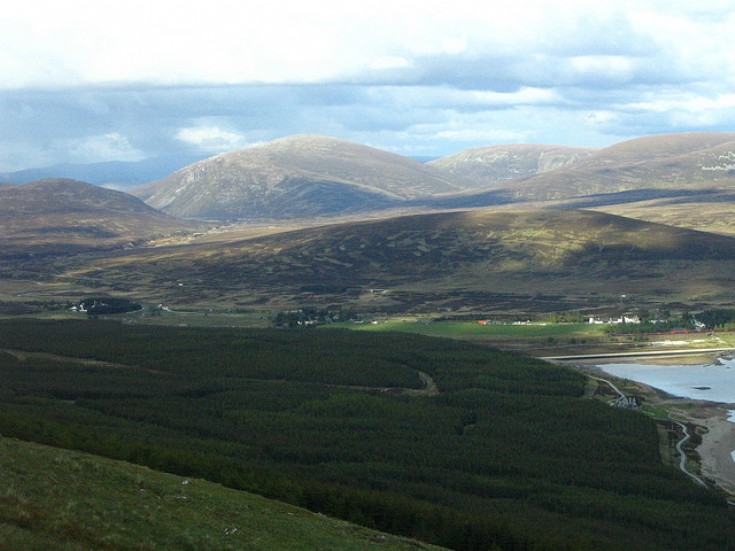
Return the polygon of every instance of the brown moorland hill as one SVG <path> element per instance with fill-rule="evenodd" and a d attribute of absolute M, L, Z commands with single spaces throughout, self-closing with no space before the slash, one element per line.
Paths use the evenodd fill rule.
<path fill-rule="evenodd" d="M 134 252 L 73 269 L 68 276 L 113 282 L 119 292 L 137 290 L 155 301 L 165 300 L 175 304 L 210 304 L 260 308 L 310 304 L 341 304 L 382 311 L 436 311 L 444 308 L 486 311 L 508 309 L 523 304 L 527 310 L 578 308 L 617 302 L 621 295 L 639 295 L 641 302 L 659 303 L 683 301 L 712 304 L 734 300 L 735 239 L 589 211 L 565 211 L 557 210 L 504 212 L 474 211 L 400 217 L 386 220 L 325 226 L 248 239 L 212 242 Z"/>
<path fill-rule="evenodd" d="M 163 214 L 148 206 L 138 199 L 127 194 L 72 180 L 60 179 L 48 179 L 19 186 L 8 185 L 0 187 L 0 256 L 3 260 L 2 275 L 17 275 L 17 271 L 36 265 L 42 271 L 48 259 L 87 251 L 117 249 L 146 241 L 155 237 L 184 231 L 192 225 Z"/>
<path fill-rule="evenodd" d="M 296 135 L 239 151 L 223 154 L 191 165 L 162 180 L 136 188 L 131 192 L 153 207 L 178 217 L 228 219 L 263 218 L 300 218 L 379 210 L 395 206 L 407 200 L 443 192 L 456 191 L 463 188 L 446 174 L 408 158 L 377 149 L 325 136 Z"/>
<path fill-rule="evenodd" d="M 588 148 L 533 144 L 510 144 L 469 149 L 428 163 L 428 165 L 445 171 L 450 174 L 472 183 L 472 187 L 503 187 L 510 180 L 516 180 L 572 166 L 592 154 L 595 149 Z"/>
<path fill-rule="evenodd" d="M 653 222 L 731 235 L 735 233 L 735 225 L 731 216 L 735 203 L 735 133 L 683 133 L 643 137 L 623 142 L 594 152 L 570 165 L 525 178 L 518 178 L 495 183 L 482 189 L 427 199 L 422 203 L 425 208 L 469 208 L 493 205 L 513 209 L 559 208 L 592 209 Z"/>
<path fill-rule="evenodd" d="M 514 184 L 511 191 L 518 200 L 530 199 L 563 200 L 598 194 L 610 194 L 635 190 L 649 190 L 654 193 L 658 190 L 696 189 L 714 186 L 731 186 L 735 180 L 735 133 L 692 133 L 650 136 L 627 141 L 600 150 L 566 169 L 544 173 Z"/>

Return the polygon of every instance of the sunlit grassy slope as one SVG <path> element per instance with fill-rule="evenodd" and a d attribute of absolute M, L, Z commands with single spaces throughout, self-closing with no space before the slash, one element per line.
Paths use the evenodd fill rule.
<path fill-rule="evenodd" d="M 188 479 L 155 471 L 139 466 L 86 454 L 0 437 L 0 550 L 168 550 L 173 549 L 230 550 L 298 550 L 315 549 L 341 551 L 381 549 L 439 549 L 419 542 L 380 533 L 247 493 L 230 489 L 198 479 Z"/>

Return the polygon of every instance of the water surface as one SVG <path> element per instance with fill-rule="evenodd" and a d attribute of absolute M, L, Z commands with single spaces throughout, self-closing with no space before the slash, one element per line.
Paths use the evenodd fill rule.
<path fill-rule="evenodd" d="M 720 358 L 716 362 L 705 365 L 663 365 L 628 363 L 616 363 L 597 365 L 598 368 L 616 377 L 628 379 L 643 383 L 675 396 L 731 404 L 735 404 L 735 359 L 729 358 Z"/>

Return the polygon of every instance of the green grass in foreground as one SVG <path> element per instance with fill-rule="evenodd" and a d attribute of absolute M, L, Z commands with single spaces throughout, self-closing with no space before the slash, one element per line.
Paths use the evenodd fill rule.
<path fill-rule="evenodd" d="M 140 466 L 81 453 L 0 437 L 0 549 L 17 550 L 51 549 L 62 550 L 111 549 L 118 550 L 193 549 L 222 550 L 233 549 L 303 550 L 440 549 L 414 541 L 384 534 L 240 491 L 233 490 L 198 479 L 188 479 L 151 470 Z"/>

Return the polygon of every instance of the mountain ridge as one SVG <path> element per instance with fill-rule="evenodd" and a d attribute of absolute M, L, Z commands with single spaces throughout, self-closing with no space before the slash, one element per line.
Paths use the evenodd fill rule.
<path fill-rule="evenodd" d="M 641 198 L 661 197 L 662 190 L 672 190 L 673 196 L 680 196 L 683 188 L 695 193 L 699 186 L 713 185 L 726 188 L 735 183 L 735 133 L 682 133 L 648 136 L 628 140 L 600 149 L 537 144 L 502 145 L 471 149 L 423 164 L 407 157 L 327 136 L 311 135 L 294 135 L 246 149 L 219 155 L 188 166 L 161 180 L 135 188 L 132 193 L 156 208 L 179 217 L 225 219 L 291 219 L 365 213 L 401 208 L 423 211 L 542 201 L 563 203 L 603 194 L 607 202 L 616 199 L 614 194 L 645 190 Z"/>
<path fill-rule="evenodd" d="M 222 154 L 186 167 L 164 179 L 135 188 L 130 192 L 152 206 L 179 217 L 218 218 L 289 218 L 386 209 L 407 200 L 435 193 L 463 189 L 444 174 L 412 159 L 370 147 L 326 136 L 310 135 L 295 135 L 242 150 Z"/>
<path fill-rule="evenodd" d="M 489 146 L 469 149 L 429 162 L 429 165 L 465 179 L 474 181 L 477 188 L 486 187 L 493 185 L 500 187 L 509 180 L 519 179 L 571 166 L 592 154 L 595 150 L 591 148 L 576 147 L 545 144 L 513 144 Z"/>
<path fill-rule="evenodd" d="M 533 176 L 515 184 L 512 191 L 517 198 L 556 199 L 657 187 L 690 187 L 697 184 L 731 180 L 735 174 L 735 166 L 728 168 L 735 159 L 735 133 L 684 133 L 642 137 L 618 143 L 598 151 L 565 169 Z"/>
<path fill-rule="evenodd" d="M 0 184 L 26 184 L 45 179 L 67 179 L 81 181 L 111 189 L 126 190 L 156 179 L 162 178 L 174 171 L 204 158 L 203 155 L 174 155 L 147 158 L 139 161 L 110 161 L 91 163 L 65 163 L 42 167 L 36 167 L 13 171 L 0 173 Z"/>

